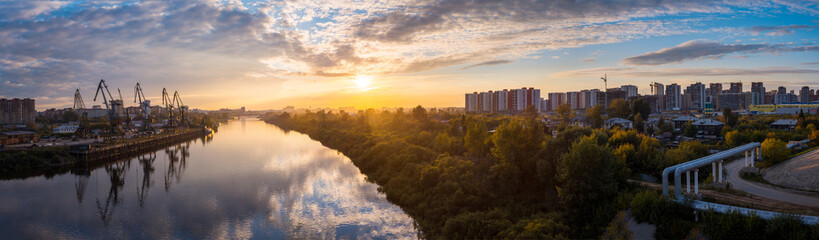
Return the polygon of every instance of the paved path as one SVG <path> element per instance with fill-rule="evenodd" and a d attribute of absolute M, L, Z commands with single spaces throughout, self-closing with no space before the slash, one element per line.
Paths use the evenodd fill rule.
<path fill-rule="evenodd" d="M 759 183 L 748 181 L 743 179 L 739 176 L 739 172 L 742 167 L 744 167 L 744 162 L 741 158 L 730 163 L 723 165 L 727 173 L 726 180 L 730 182 L 733 188 L 741 190 L 753 195 L 756 195 L 764 198 L 786 202 L 809 207 L 819 207 L 819 197 L 804 195 L 785 190 Z"/>

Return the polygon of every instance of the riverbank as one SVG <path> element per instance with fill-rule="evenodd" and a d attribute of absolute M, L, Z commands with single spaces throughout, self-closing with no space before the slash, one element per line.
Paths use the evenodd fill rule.
<path fill-rule="evenodd" d="M 17 178 L 64 171 L 76 165 L 84 166 L 90 164 L 96 164 L 106 161 L 115 160 L 145 152 L 160 149 L 181 142 L 201 137 L 207 134 L 204 128 L 195 128 L 172 133 L 167 133 L 109 143 L 100 143 L 77 145 L 68 147 L 64 146 L 54 147 L 37 147 L 26 149 L 0 151 L 0 175 L 2 179 Z"/>

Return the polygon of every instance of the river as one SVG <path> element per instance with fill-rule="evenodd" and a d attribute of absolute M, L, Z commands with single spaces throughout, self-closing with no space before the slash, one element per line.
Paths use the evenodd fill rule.
<path fill-rule="evenodd" d="M 270 239 L 384 239 L 417 238 L 417 232 L 411 218 L 377 191 L 378 185 L 366 181 L 365 177 L 349 159 L 338 151 L 325 147 L 303 134 L 285 131 L 255 119 L 242 119 L 223 124 L 213 137 L 199 139 L 133 158 L 110 163 L 94 169 L 74 169 L 68 173 L 48 177 L 42 176 L 0 181 L 0 232 L 4 239 Z"/>

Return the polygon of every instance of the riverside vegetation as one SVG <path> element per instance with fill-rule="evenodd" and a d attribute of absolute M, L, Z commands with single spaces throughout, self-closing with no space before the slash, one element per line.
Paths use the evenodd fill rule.
<path fill-rule="evenodd" d="M 665 238 L 697 237 L 701 234 L 712 239 L 724 239 L 723 229 L 706 228 L 693 221 L 692 209 L 686 205 L 670 201 L 654 192 L 627 183 L 626 179 L 641 173 L 656 175 L 665 167 L 707 155 L 709 147 L 697 141 L 682 142 L 678 148 L 668 150 L 656 139 L 635 130 L 609 130 L 563 126 L 549 130 L 532 108 L 518 116 L 454 114 L 418 106 L 410 111 L 380 112 L 370 109 L 353 115 L 343 112 L 333 113 L 321 111 L 295 115 L 270 113 L 262 119 L 287 131 L 299 131 L 348 156 L 370 180 L 378 184 L 389 200 L 400 206 L 417 221 L 421 237 L 435 239 L 513 238 L 606 238 L 629 237 L 625 230 L 621 211 L 630 208 L 635 210 L 635 219 L 658 225 L 655 236 Z M 793 219 L 783 219 L 789 227 L 808 237 L 819 237 L 819 227 L 806 226 Z M 718 221 L 720 217 L 757 219 L 729 214 L 706 214 L 705 223 Z M 587 112 L 592 115 L 602 112 L 599 107 Z M 558 131 L 555 137 L 548 133 L 552 130 Z M 655 216 L 667 216 L 670 221 Z"/>

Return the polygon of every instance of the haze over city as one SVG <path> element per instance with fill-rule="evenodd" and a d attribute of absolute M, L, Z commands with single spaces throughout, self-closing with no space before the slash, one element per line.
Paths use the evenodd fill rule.
<path fill-rule="evenodd" d="M 130 89 L 136 81 L 141 83 L 148 98 L 159 102 L 162 88 L 178 89 L 191 107 L 205 109 L 231 108 L 268 109 L 292 105 L 298 107 L 410 107 L 420 105 L 431 107 L 463 106 L 463 93 L 491 89 L 534 87 L 546 93 L 602 88 L 601 76 L 607 73 L 611 87 L 627 84 L 639 86 L 640 93 L 647 94 L 651 82 L 687 84 L 764 81 L 768 87 L 784 86 L 790 89 L 819 86 L 815 76 L 819 73 L 818 2 L 812 1 L 649 1 L 640 2 L 594 1 L 569 4 L 565 1 L 450 1 L 287 1 L 270 3 L 259 1 L 107 2 L 70 2 L 14 1 L 0 3 L 0 98 L 36 97 L 38 109 L 71 107 L 74 88 L 91 97 L 99 79 L 105 79 L 112 88 Z"/>

